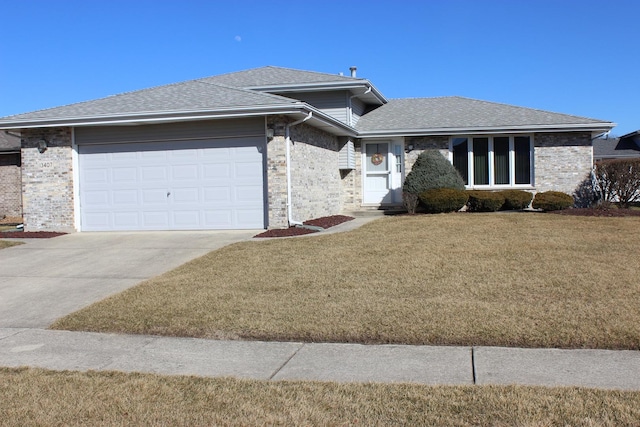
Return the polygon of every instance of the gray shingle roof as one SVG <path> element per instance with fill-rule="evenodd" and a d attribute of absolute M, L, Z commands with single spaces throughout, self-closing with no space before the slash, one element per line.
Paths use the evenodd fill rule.
<path fill-rule="evenodd" d="M 7 151 L 15 151 L 20 149 L 21 145 L 21 141 L 18 137 L 11 135 L 5 133 L 5 131 L 0 130 L 0 152 Z"/>
<path fill-rule="evenodd" d="M 592 124 L 605 123 L 605 121 L 515 106 L 459 97 L 439 97 L 437 98 L 420 98 L 394 99 L 360 118 L 356 129 L 363 132 L 430 129 L 460 129 L 516 127 L 555 125 Z"/>
<path fill-rule="evenodd" d="M 279 85 L 329 83 L 352 81 L 362 80 L 360 79 L 331 74 L 299 70 L 294 69 L 270 66 L 263 67 L 209 77 L 201 79 L 200 81 L 211 83 L 244 88 L 268 86 Z"/>
<path fill-rule="evenodd" d="M 640 157 L 640 147 L 630 138 L 614 138 L 604 139 L 598 138 L 593 140 L 594 157 L 597 159 L 605 158 L 619 158 Z"/>
<path fill-rule="evenodd" d="M 0 121 L 9 121 L 93 117 L 116 116 L 122 116 L 146 113 L 155 113 L 189 111 L 206 111 L 226 108 L 283 105 L 295 103 L 295 100 L 275 95 L 208 83 L 201 80 L 194 80 L 110 96 L 105 98 L 27 113 L 9 116 Z"/>

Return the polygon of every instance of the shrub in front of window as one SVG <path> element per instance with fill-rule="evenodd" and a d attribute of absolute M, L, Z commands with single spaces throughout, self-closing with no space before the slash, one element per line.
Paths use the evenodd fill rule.
<path fill-rule="evenodd" d="M 498 192 L 475 190 L 467 192 L 469 197 L 467 205 L 470 212 L 494 212 L 499 210 L 505 203 L 505 198 Z"/>
<path fill-rule="evenodd" d="M 425 208 L 425 211 L 431 213 L 439 213 L 454 212 L 460 210 L 467 203 L 468 197 L 468 192 L 464 190 L 449 188 L 439 188 L 427 190 L 419 194 L 420 201 Z"/>
<path fill-rule="evenodd" d="M 527 208 L 531 202 L 533 197 L 532 193 L 522 190 L 503 190 L 498 193 L 503 196 L 505 200 L 503 206 L 500 208 L 503 210 L 521 210 Z"/>
<path fill-rule="evenodd" d="M 619 159 L 601 161 L 596 164 L 595 173 L 596 188 L 602 201 L 607 202 L 618 202 L 621 207 L 625 208 L 629 207 L 631 203 L 640 199 L 640 159 Z"/>
<path fill-rule="evenodd" d="M 418 195 L 427 190 L 438 188 L 445 188 L 464 189 L 464 181 L 452 164 L 437 150 L 425 150 L 419 155 L 405 179 L 403 186 L 403 192 Z"/>
<path fill-rule="evenodd" d="M 545 211 L 563 210 L 573 206 L 574 204 L 574 200 L 572 196 L 565 193 L 554 191 L 549 191 L 547 192 L 541 192 L 536 194 L 532 203 L 532 207 L 536 209 L 541 209 Z"/>

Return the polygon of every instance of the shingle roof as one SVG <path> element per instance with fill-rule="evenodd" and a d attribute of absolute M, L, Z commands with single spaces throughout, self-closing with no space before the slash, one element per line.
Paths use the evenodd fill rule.
<path fill-rule="evenodd" d="M 0 152 L 7 151 L 14 151 L 19 150 L 21 146 L 21 142 L 20 138 L 12 135 L 7 134 L 5 131 L 0 131 Z"/>
<path fill-rule="evenodd" d="M 612 138 L 606 139 L 598 138 L 593 140 L 594 158 L 617 158 L 640 157 L 640 148 L 631 138 Z"/>
<path fill-rule="evenodd" d="M 292 99 L 270 94 L 213 84 L 198 80 L 190 81 L 119 94 L 95 100 L 6 117 L 1 121 L 52 119 L 113 116 L 121 116 L 145 113 L 155 113 L 189 111 L 204 111 L 235 107 L 245 107 L 284 105 L 295 103 Z"/>
<path fill-rule="evenodd" d="M 244 88 L 293 84 L 301 85 L 306 84 L 343 82 L 362 80 L 356 78 L 324 73 L 299 70 L 294 69 L 270 66 L 263 67 L 209 77 L 201 79 L 200 81 L 211 83 Z"/>
<path fill-rule="evenodd" d="M 465 129 L 511 127 L 540 126 L 548 125 L 601 124 L 605 121 L 515 106 L 459 97 L 440 97 L 436 98 L 420 98 L 394 99 L 360 118 L 356 129 L 363 132 L 403 130 L 436 129 Z"/>

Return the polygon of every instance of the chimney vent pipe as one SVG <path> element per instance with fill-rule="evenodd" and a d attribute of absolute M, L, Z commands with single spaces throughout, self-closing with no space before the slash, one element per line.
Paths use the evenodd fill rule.
<path fill-rule="evenodd" d="M 356 72 L 357 68 L 356 66 L 352 66 L 351 68 L 350 66 L 351 77 L 355 78 L 356 76 Z"/>

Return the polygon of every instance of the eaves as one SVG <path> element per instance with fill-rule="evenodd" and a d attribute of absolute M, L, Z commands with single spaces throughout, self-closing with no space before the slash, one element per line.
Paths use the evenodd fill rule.
<path fill-rule="evenodd" d="M 476 135 L 503 133 L 513 134 L 543 132 L 547 133 L 552 132 L 584 131 L 597 132 L 604 132 L 613 128 L 617 124 L 609 122 L 599 122 L 601 123 L 577 124 L 534 125 L 514 126 L 479 127 L 441 128 L 407 129 L 373 130 L 374 131 L 359 131 L 358 136 L 362 138 L 427 136 L 469 135 L 471 134 Z"/>

